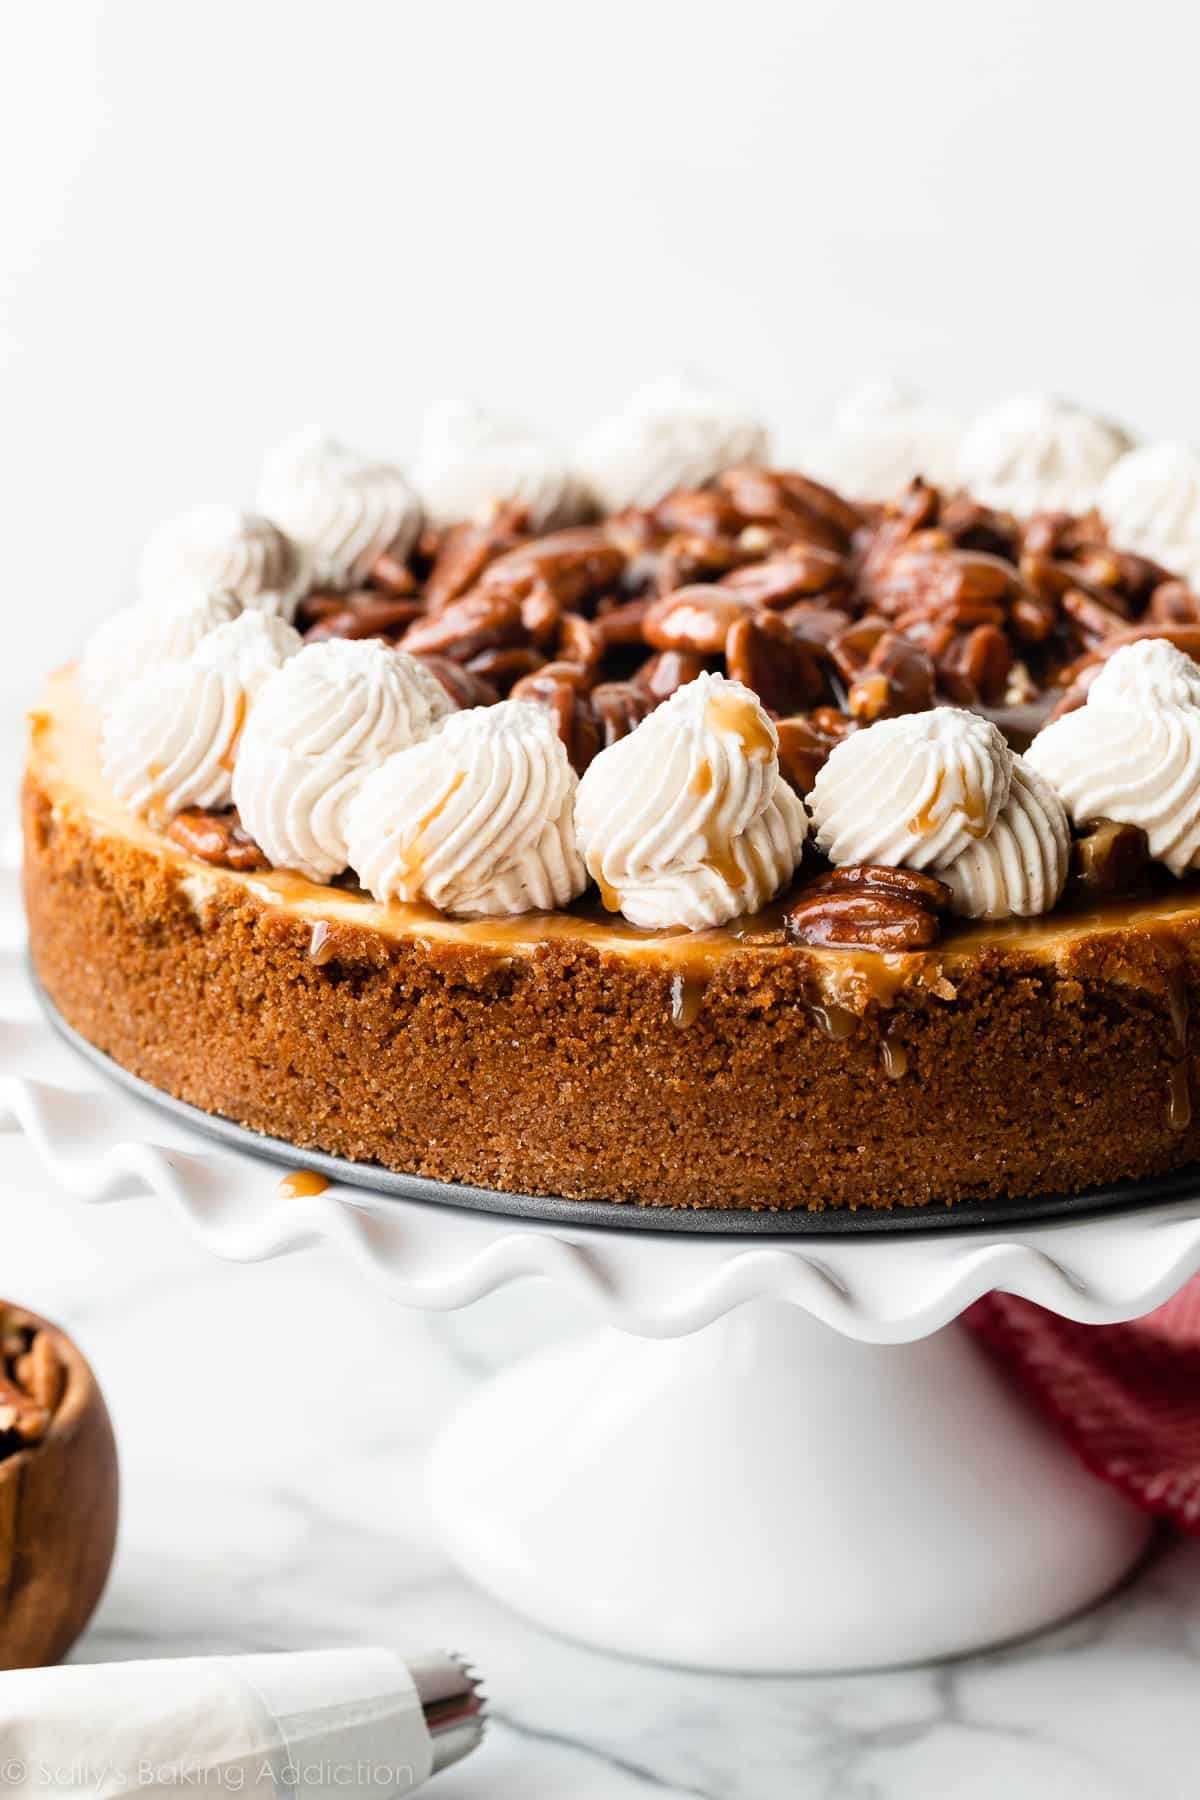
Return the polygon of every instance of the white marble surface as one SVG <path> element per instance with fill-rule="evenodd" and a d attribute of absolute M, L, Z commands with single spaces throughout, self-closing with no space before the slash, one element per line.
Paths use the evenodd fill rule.
<path fill-rule="evenodd" d="M 1196 1794 L 1200 1725 L 1200 1544 L 1168 1543 L 1125 1592 L 1076 1624 L 1018 1650 L 931 1670 L 821 1679 L 725 1678 L 621 1663 L 545 1636 L 471 1591 L 446 1564 L 422 1496 L 422 1456 L 434 1425 L 487 1369 L 580 1320 L 542 1283 L 514 1288 L 456 1316 L 409 1315 L 371 1290 L 324 1249 L 249 1268 L 222 1265 L 192 1246 L 150 1199 L 63 1213 L 27 1142 L 0 1137 L 0 1188 L 8 1210 L 2 1290 L 60 1320 L 86 1347 L 109 1397 L 121 1445 L 125 1488 L 121 1546 L 108 1594 L 77 1654 L 100 1659 L 382 1640 L 403 1648 L 443 1642 L 470 1653 L 487 1673 L 494 1723 L 483 1751 L 439 1780 L 445 1798 L 618 1800 L 644 1792 L 754 1800 L 801 1794 L 840 1800 L 928 1800 L 932 1797 L 1179 1800 Z"/>

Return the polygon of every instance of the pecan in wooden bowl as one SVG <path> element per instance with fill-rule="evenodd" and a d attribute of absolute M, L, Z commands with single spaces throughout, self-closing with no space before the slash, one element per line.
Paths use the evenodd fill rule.
<path fill-rule="evenodd" d="M 34 1667 L 58 1662 L 83 1631 L 103 1591 L 113 1557 L 118 1511 L 118 1473 L 116 1449 L 106 1405 L 89 1365 L 69 1338 L 36 1314 L 0 1301 L 0 1669 Z"/>

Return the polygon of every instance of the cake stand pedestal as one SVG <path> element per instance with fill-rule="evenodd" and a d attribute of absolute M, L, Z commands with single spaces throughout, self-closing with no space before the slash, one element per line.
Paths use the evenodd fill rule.
<path fill-rule="evenodd" d="M 1099 1598 L 1133 1566 L 1149 1540 L 1146 1519 L 1090 1476 L 1014 1392 L 956 1319 L 976 1297 L 1000 1287 L 1092 1324 L 1136 1317 L 1162 1302 L 1200 1267 L 1200 1199 L 1183 1194 L 1154 1205 L 1049 1222 L 831 1235 L 763 1220 L 764 1235 L 717 1235 L 611 1226 L 519 1219 L 337 1186 L 317 1196 L 287 1200 L 263 1155 L 211 1142 L 190 1124 L 117 1086 L 78 1058 L 41 1017 L 17 952 L 0 952 L 0 1123 L 27 1133 L 65 1202 L 121 1200 L 173 1209 L 183 1227 L 220 1258 L 248 1262 L 327 1242 L 405 1306 L 454 1309 L 526 1276 L 553 1280 L 587 1303 L 603 1330 L 533 1354 L 480 1387 L 445 1430 L 431 1457 L 435 1516 L 450 1554 L 486 1590 L 547 1627 L 622 1653 L 710 1668 L 813 1671 L 893 1665 L 980 1649 L 1051 1624 Z"/>

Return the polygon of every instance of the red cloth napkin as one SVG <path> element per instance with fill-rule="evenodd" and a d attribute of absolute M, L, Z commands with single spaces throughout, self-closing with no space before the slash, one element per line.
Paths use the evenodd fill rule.
<path fill-rule="evenodd" d="M 1004 1362 L 1037 1405 L 1055 1422 L 1086 1466 L 1149 1513 L 1166 1517 L 1186 1531 L 1200 1536 L 1200 1279 L 1198 1275 L 1166 1304 L 1137 1321 L 1109 1326 L 1081 1326 L 1025 1300 L 998 1292 L 979 1300 L 964 1316 L 968 1324 Z"/>

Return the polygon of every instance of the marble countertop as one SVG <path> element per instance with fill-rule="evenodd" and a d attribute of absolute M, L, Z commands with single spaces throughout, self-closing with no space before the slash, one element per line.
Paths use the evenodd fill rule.
<path fill-rule="evenodd" d="M 65 1214 L 47 1203 L 46 1176 L 24 1139 L 0 1135 L 0 1186 L 6 1208 L 4 1294 L 52 1316 L 78 1337 L 110 1399 L 123 1457 L 124 1507 L 119 1555 L 106 1597 L 76 1655 L 104 1659 L 380 1641 L 411 1650 L 442 1643 L 470 1654 L 486 1674 L 493 1723 L 483 1750 L 438 1780 L 443 1800 L 537 1800 L 538 1795 L 610 1800 L 650 1793 L 748 1800 L 800 1795 L 832 1800 L 1111 1800 L 1188 1800 L 1200 1789 L 1200 1543 L 1167 1541 L 1126 1590 L 1080 1621 L 1023 1647 L 942 1667 L 854 1677 L 786 1679 L 701 1675 L 616 1660 L 547 1636 L 474 1592 L 445 1561 L 423 1498 L 422 1457 L 434 1427 L 488 1369 L 583 1322 L 566 1299 L 540 1282 L 508 1290 L 457 1315 L 408 1314 L 368 1287 L 326 1249 L 247 1268 L 216 1263 L 147 1199 Z"/>

